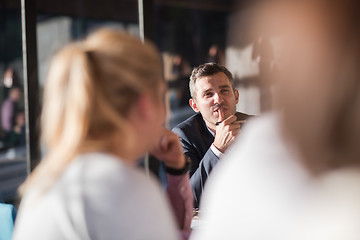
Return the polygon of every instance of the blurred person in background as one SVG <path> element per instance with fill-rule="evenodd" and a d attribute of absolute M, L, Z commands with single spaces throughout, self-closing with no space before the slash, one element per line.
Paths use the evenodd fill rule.
<path fill-rule="evenodd" d="M 15 226 L 13 239 L 176 239 L 180 237 L 178 230 L 189 230 L 192 212 L 192 198 L 189 181 L 188 170 L 189 163 L 185 160 L 178 137 L 170 131 L 163 128 L 165 113 L 164 97 L 166 88 L 162 77 L 161 60 L 159 54 L 153 45 L 148 42 L 144 44 L 138 39 L 122 33 L 107 29 L 101 29 L 92 34 L 84 41 L 68 45 L 56 55 L 51 64 L 44 92 L 42 119 L 42 138 L 46 151 L 44 159 L 28 178 L 21 189 L 23 196 Z M 151 176 L 147 176 L 143 170 L 136 168 L 137 160 L 148 151 L 157 158 L 163 161 L 169 173 L 168 189 L 169 197 L 177 218 L 177 222 L 158 182 Z"/>
<path fill-rule="evenodd" d="M 188 108 L 188 101 L 190 97 L 188 82 L 188 77 L 191 72 L 191 68 L 187 60 L 183 56 L 176 54 L 172 60 L 172 73 L 173 79 L 169 80 L 168 85 L 170 91 L 171 88 L 172 92 L 170 96 L 170 109 L 175 110 L 187 106 Z"/>
<path fill-rule="evenodd" d="M 192 239 L 198 240 L 221 239 L 274 239 L 278 240 L 309 239 L 319 240 L 340 239 L 360 239 L 360 147 L 360 27 L 359 2 L 354 0 L 336 1 L 275 1 L 258 6 L 254 23 L 274 28 L 274 33 L 281 35 L 283 52 L 282 56 L 284 65 L 279 70 L 277 75 L 276 104 L 274 112 L 255 119 L 247 124 L 241 137 L 234 143 L 208 181 L 201 207 L 204 211 L 200 216 L 202 228 L 194 232 Z"/>
<path fill-rule="evenodd" d="M 25 115 L 24 111 L 19 111 L 15 113 L 14 121 L 12 130 L 8 132 L 4 139 L 4 146 L 9 147 L 25 146 L 26 145 L 25 126 Z"/>
<path fill-rule="evenodd" d="M 207 62 L 211 62 L 216 63 L 220 65 L 225 65 L 225 58 L 223 50 L 217 45 L 216 44 L 212 44 L 209 49 L 208 51 L 208 55 L 206 61 Z"/>
<path fill-rule="evenodd" d="M 22 95 L 22 90 L 18 87 L 14 87 L 9 90 L 9 93 L 7 98 L 6 98 L 1 107 L 1 124 L 2 128 L 5 133 L 5 134 L 9 132 L 13 129 L 15 120 L 15 114 L 18 110 L 18 104 L 21 99 Z"/>
<path fill-rule="evenodd" d="M 14 69 L 12 68 L 8 68 L 5 72 L 2 84 L 5 88 L 4 90 L 6 91 L 5 93 L 5 97 L 7 97 L 7 91 L 9 89 L 13 87 L 18 86 L 20 85 L 20 81 L 18 75 Z"/>

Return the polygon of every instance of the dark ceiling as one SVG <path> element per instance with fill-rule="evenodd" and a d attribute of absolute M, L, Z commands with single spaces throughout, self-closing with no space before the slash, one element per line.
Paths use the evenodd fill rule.
<path fill-rule="evenodd" d="M 63 0 L 59 1 L 51 0 L 37 0 L 37 7 L 38 13 L 51 14 L 58 14 L 82 17 L 101 19 L 108 19 L 132 22 L 137 22 L 138 18 L 138 0 Z M 153 1 L 154 5 L 163 6 L 208 10 L 227 11 L 232 8 L 234 0 L 142 0 L 145 1 Z M 146 6 L 149 6 L 147 2 Z"/>
<path fill-rule="evenodd" d="M 108 19 L 131 22 L 137 22 L 138 18 L 137 10 L 138 4 L 138 0 L 28 0 L 31 1 L 36 2 L 36 8 L 38 13 L 43 14 L 48 14 L 52 15 L 54 14 L 100 19 Z M 147 2 L 145 6 L 149 6 L 148 2 L 152 1 L 154 5 L 163 6 L 204 10 L 219 11 L 229 11 L 233 9 L 235 2 L 245 2 L 240 0 L 142 0 Z M 0 10 L 3 6 L 8 9 L 19 9 L 21 0 L 0 0 Z"/>

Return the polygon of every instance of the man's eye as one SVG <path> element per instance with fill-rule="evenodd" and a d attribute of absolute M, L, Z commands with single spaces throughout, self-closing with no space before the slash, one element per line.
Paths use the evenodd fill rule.
<path fill-rule="evenodd" d="M 206 94 L 205 92 L 205 97 L 209 97 L 213 96 L 213 93 L 211 92 L 207 92 Z"/>
<path fill-rule="evenodd" d="M 228 89 L 224 89 L 220 92 L 224 93 L 228 93 L 230 91 Z"/>

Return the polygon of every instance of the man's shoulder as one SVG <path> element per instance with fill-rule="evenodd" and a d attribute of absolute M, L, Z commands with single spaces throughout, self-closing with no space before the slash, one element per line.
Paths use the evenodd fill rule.
<path fill-rule="evenodd" d="M 251 117 L 253 117 L 253 115 L 249 115 L 245 113 L 240 112 L 236 112 L 235 115 L 237 116 L 237 120 L 246 120 Z"/>
<path fill-rule="evenodd" d="M 190 129 L 192 130 L 200 128 L 205 127 L 205 123 L 200 113 L 195 113 L 195 114 L 191 116 L 173 128 L 173 131 L 180 130 L 184 131 L 185 130 Z M 234 113 L 236 114 L 238 120 L 245 120 L 249 118 L 253 117 L 253 115 L 249 115 L 245 113 L 239 112 Z"/>
<path fill-rule="evenodd" d="M 195 114 L 191 116 L 182 122 L 180 123 L 172 129 L 175 133 L 193 131 L 200 128 L 204 125 L 204 121 L 200 113 L 195 113 Z"/>

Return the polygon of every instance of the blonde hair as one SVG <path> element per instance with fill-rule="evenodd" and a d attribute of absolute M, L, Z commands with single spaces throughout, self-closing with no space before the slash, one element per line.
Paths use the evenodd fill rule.
<path fill-rule="evenodd" d="M 127 131 L 128 122 L 126 116 L 140 94 L 145 91 L 150 93 L 155 99 L 159 90 L 159 85 L 162 80 L 161 60 L 157 50 L 151 43 L 147 42 L 143 44 L 140 40 L 127 34 L 108 29 L 100 29 L 81 42 L 70 44 L 60 51 L 53 59 L 50 67 L 44 93 L 43 107 L 41 119 L 42 125 L 42 140 L 47 152 L 43 160 L 23 185 L 21 191 L 34 184 L 43 183 L 45 189 L 53 183 L 77 154 L 92 151 L 106 151 L 111 143 L 111 136 L 120 133 L 126 141 L 119 147 L 126 151 L 128 146 L 133 143 L 132 135 Z"/>

